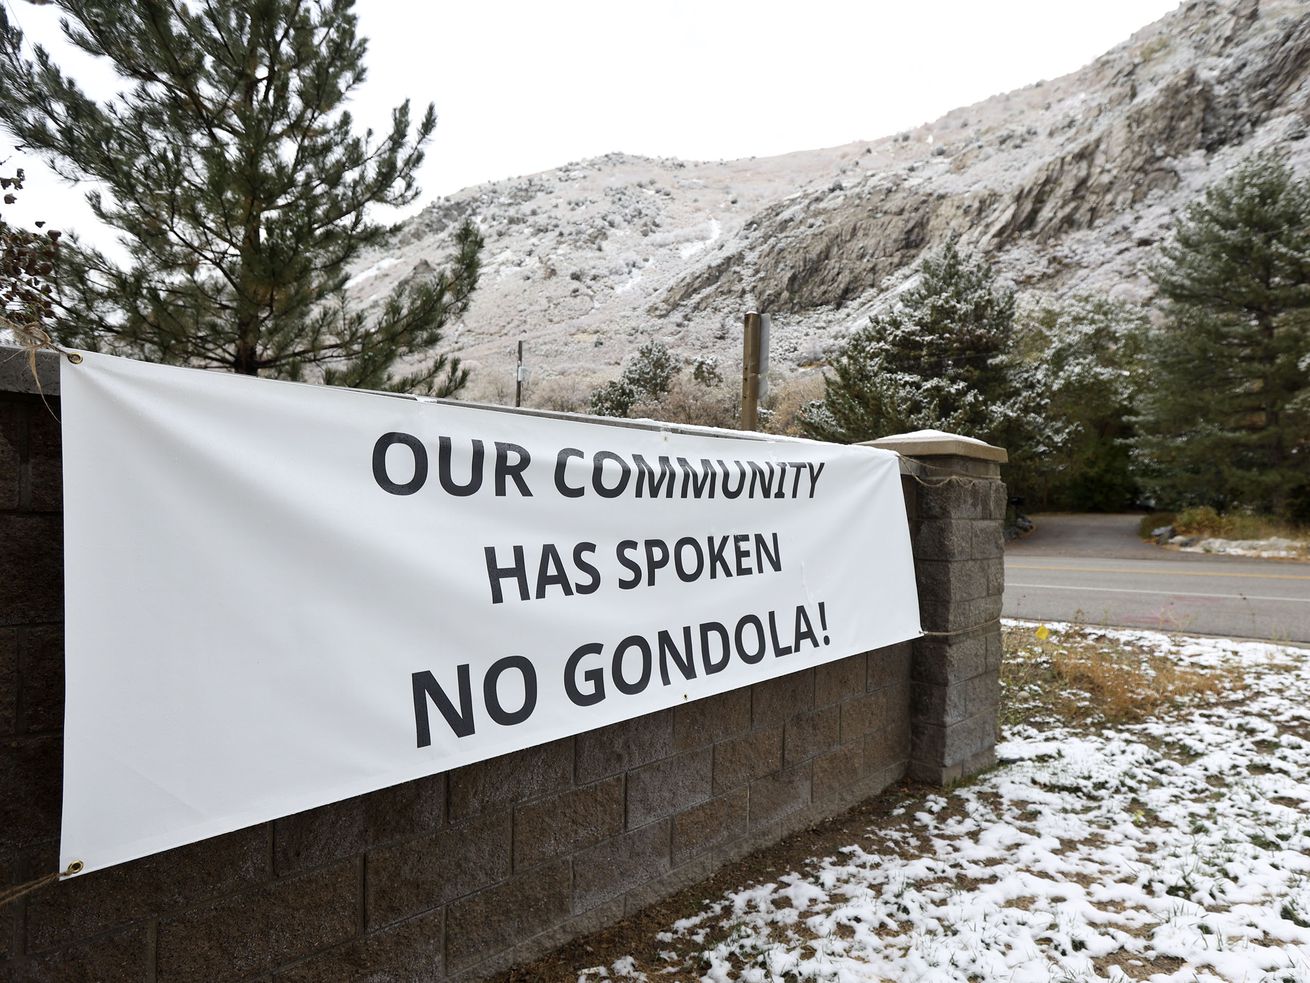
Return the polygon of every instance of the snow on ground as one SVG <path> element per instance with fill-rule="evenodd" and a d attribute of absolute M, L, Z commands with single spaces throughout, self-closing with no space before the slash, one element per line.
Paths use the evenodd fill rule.
<path fill-rule="evenodd" d="M 581 972 L 579 981 L 613 980 L 798 981 L 962 981 L 1015 983 L 1142 980 L 1175 983 L 1310 983 L 1310 651 L 1267 644 L 1169 636 L 1160 633 L 1051 627 L 1058 642 L 1063 632 L 1165 656 L 1191 669 L 1241 681 L 1242 691 L 1184 701 L 1182 705 L 1133 725 L 1050 723 L 1037 716 L 1001 735 L 998 767 L 972 784 L 920 798 L 846 848 L 779 879 L 728 893 L 660 935 L 662 965 L 639 967 L 630 957 Z"/>
<path fill-rule="evenodd" d="M 392 257 L 382 257 L 366 269 L 356 274 L 346 281 L 345 286 L 347 290 L 352 289 L 396 264 L 400 261 Z"/>
<path fill-rule="evenodd" d="M 1180 547 L 1181 551 L 1188 552 L 1215 553 L 1240 556 L 1271 558 L 1287 558 L 1310 557 L 1310 544 L 1302 540 L 1275 537 L 1257 540 L 1233 540 L 1213 538 L 1207 538 L 1193 544 Z"/>
<path fill-rule="evenodd" d="M 687 259 L 696 254 L 703 251 L 719 239 L 722 233 L 722 226 L 719 220 L 711 218 L 708 224 L 709 233 L 707 238 L 701 239 L 681 246 L 679 252 L 681 259 Z"/>

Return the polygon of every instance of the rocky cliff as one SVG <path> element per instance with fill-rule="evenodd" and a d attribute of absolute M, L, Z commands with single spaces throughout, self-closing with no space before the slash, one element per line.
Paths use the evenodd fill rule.
<path fill-rule="evenodd" d="M 452 228 L 471 216 L 486 234 L 485 275 L 469 314 L 451 335 L 450 345 L 477 369 L 475 391 L 494 398 L 509 378 L 515 343 L 524 338 L 534 379 L 573 374 L 583 386 L 615 374 L 624 356 L 651 335 L 688 354 L 720 353 L 727 367 L 738 361 L 741 314 L 755 308 L 774 314 L 774 369 L 783 373 L 819 363 L 835 342 L 906 284 L 922 251 L 955 233 L 967 247 L 987 251 L 1025 298 L 1086 293 L 1143 302 L 1151 297 L 1144 266 L 1176 214 L 1199 190 L 1253 150 L 1282 147 L 1300 171 L 1310 169 L 1310 8 L 1308 0 L 1193 0 L 1075 73 L 952 111 L 930 124 L 876 141 L 764 159 L 693 163 L 613 154 L 514 180 L 478 186 L 437 202 L 404 226 L 386 248 L 365 259 L 350 283 L 356 301 L 373 304 L 406 277 L 428 275 L 446 253 Z"/>

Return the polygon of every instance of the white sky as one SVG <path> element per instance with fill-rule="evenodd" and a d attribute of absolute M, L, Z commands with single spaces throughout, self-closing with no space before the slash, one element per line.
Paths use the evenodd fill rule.
<path fill-rule="evenodd" d="M 433 198 L 480 182 L 539 171 L 611 151 L 699 160 L 770 155 L 875 138 L 926 122 L 957 106 L 1072 71 L 1178 5 L 1176 0 L 810 0 L 779 3 L 772 0 L 677 0 L 651 5 L 599 0 L 433 3 L 410 0 L 357 0 L 361 32 L 369 41 L 369 78 L 356 93 L 351 109 L 360 121 L 385 129 L 391 107 L 409 95 L 417 109 L 435 101 L 440 119 L 421 176 L 422 196 L 411 213 Z M 98 239 L 79 189 L 70 188 L 19 154 L 0 129 L 0 161 L 29 170 L 21 208 L 6 213 L 20 223 L 39 217 Z M 56 9 L 2 0 L 30 38 L 61 50 Z M 59 55 L 86 88 L 107 92 L 114 78 L 103 68 Z"/>

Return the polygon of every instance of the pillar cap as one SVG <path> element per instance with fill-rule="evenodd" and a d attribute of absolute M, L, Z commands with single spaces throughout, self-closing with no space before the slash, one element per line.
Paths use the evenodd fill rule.
<path fill-rule="evenodd" d="M 35 353 L 37 377 L 33 378 L 29 353 L 20 347 L 0 340 L 0 392 L 35 394 L 57 397 L 60 393 L 59 357 L 56 352 L 43 350 Z"/>
<path fill-rule="evenodd" d="M 905 457 L 956 456 L 1005 464 L 1008 460 L 1007 450 L 967 436 L 929 429 L 902 434 L 892 435 L 860 443 L 864 445 L 895 451 Z"/>

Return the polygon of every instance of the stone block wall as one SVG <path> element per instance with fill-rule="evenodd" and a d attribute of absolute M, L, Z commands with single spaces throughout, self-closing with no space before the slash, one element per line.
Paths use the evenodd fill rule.
<path fill-rule="evenodd" d="M 0 909 L 0 983 L 63 981 L 154 983 L 181 981 L 477 980 L 614 921 L 709 875 L 722 864 L 848 807 L 912 772 L 941 781 L 984 759 L 986 706 L 994 706 L 992 635 L 980 633 L 890 647 L 200 842 L 44 887 Z M 62 562 L 58 402 L 0 367 L 0 889 L 24 883 L 56 869 L 61 787 L 62 665 Z M 994 495 L 933 488 L 906 479 L 927 628 L 963 623 L 1000 605 L 992 548 L 1000 542 Z"/>

